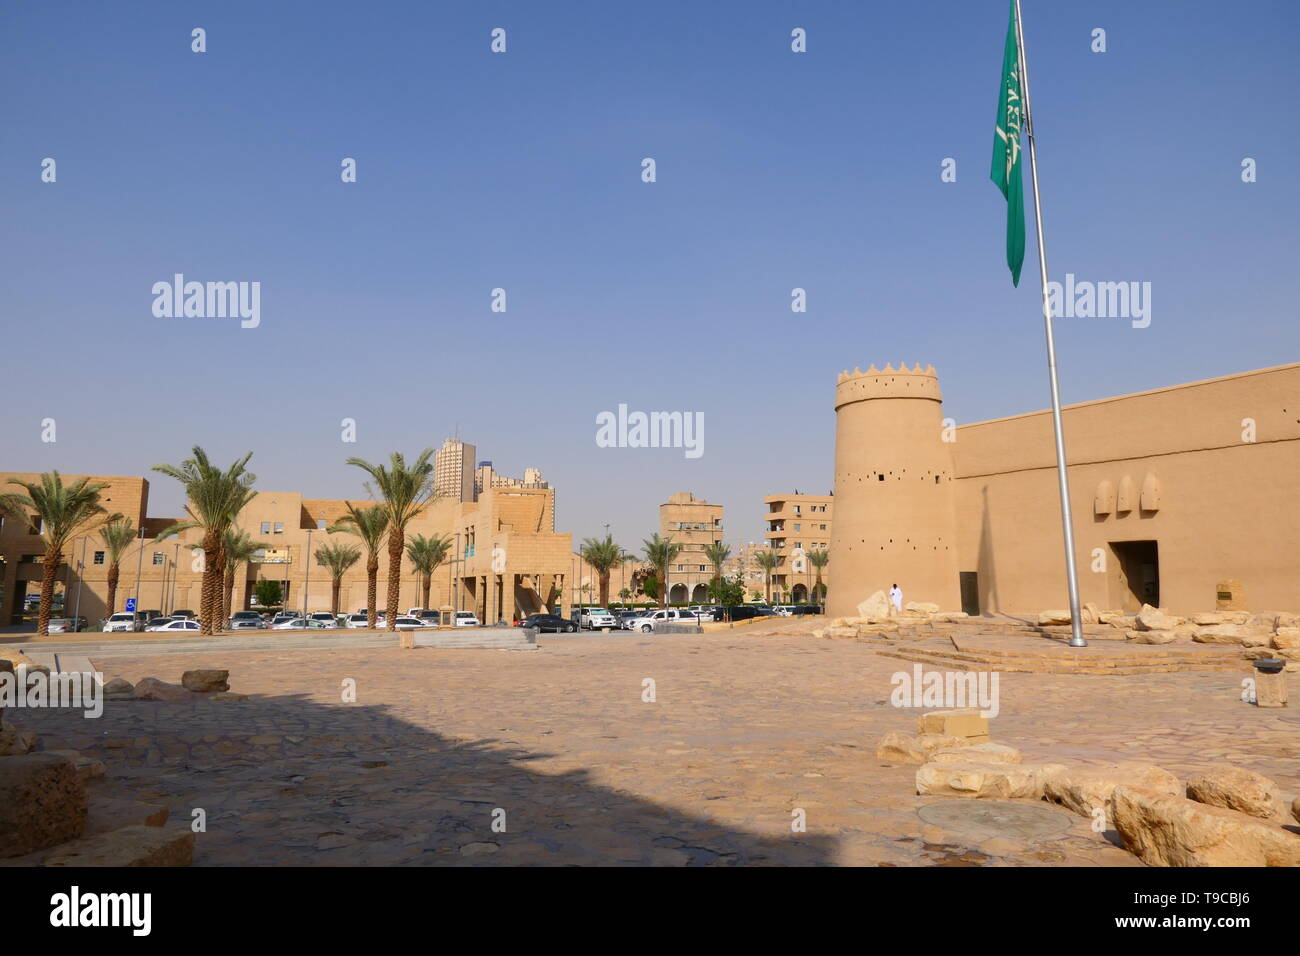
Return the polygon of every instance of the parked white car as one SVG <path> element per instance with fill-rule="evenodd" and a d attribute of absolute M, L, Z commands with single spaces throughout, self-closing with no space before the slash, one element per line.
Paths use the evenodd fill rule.
<path fill-rule="evenodd" d="M 697 624 L 698 620 L 695 615 L 686 610 L 680 611 L 676 609 L 661 609 L 648 612 L 642 616 L 632 619 L 627 628 L 634 631 L 652 632 L 659 626 L 671 623 L 682 623 Z"/>
<path fill-rule="evenodd" d="M 317 621 L 326 627 L 338 627 L 338 621 L 334 614 L 330 612 L 313 612 L 308 616 L 310 620 Z"/>
<path fill-rule="evenodd" d="M 480 622 L 472 612 L 466 611 L 459 611 L 455 613 L 454 625 L 458 627 L 474 627 L 479 626 Z"/>
<path fill-rule="evenodd" d="M 585 608 L 580 612 L 579 625 L 584 628 L 594 630 L 604 628 L 617 629 L 617 620 L 611 612 L 603 608 Z"/>
<path fill-rule="evenodd" d="M 175 619 L 157 627 L 149 627 L 148 631 L 165 632 L 176 632 L 180 631 L 197 632 L 201 629 L 197 621 L 186 619 Z"/>
<path fill-rule="evenodd" d="M 144 630 L 144 624 L 134 612 L 120 612 L 110 615 L 104 622 L 101 632 L 135 632 Z"/>
<path fill-rule="evenodd" d="M 368 628 L 368 615 L 364 611 L 359 613 L 353 614 L 348 617 L 346 627 L 351 628 Z"/>
<path fill-rule="evenodd" d="M 272 626 L 272 629 L 280 630 L 328 629 L 331 625 L 312 619 L 299 617 Z"/>
<path fill-rule="evenodd" d="M 776 615 L 781 616 L 792 616 L 794 612 L 794 605 L 780 605 L 773 608 Z"/>

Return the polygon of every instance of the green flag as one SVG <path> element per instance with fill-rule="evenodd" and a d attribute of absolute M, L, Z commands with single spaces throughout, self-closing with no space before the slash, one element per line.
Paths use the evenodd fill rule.
<path fill-rule="evenodd" d="M 1021 165 L 1021 146 L 1020 137 L 1023 120 L 1015 1 L 1011 0 L 1010 19 L 1006 38 L 990 177 L 1006 198 L 1008 204 L 1006 238 L 1007 262 L 1012 274 L 1013 284 L 1017 287 L 1024 258 L 1025 240 L 1025 222 Z"/>

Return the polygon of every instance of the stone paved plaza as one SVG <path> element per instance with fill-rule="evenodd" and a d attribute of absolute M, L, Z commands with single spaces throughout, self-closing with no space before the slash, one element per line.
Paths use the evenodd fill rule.
<path fill-rule="evenodd" d="M 913 732 L 919 711 L 890 706 L 891 675 L 912 665 L 884 657 L 869 643 L 812 637 L 813 623 L 792 620 L 702 635 L 542 636 L 539 651 L 398 649 L 392 646 L 326 650 L 226 651 L 215 637 L 212 652 L 96 658 L 106 677 L 178 679 L 186 668 L 229 668 L 231 691 L 251 695 L 245 702 L 108 702 L 98 721 L 65 710 L 14 714 L 41 733 L 45 748 L 72 747 L 103 760 L 107 769 L 95 792 L 168 806 L 173 825 L 186 826 L 195 807 L 205 810 L 207 831 L 196 838 L 195 865 L 300 864 L 355 865 L 649 864 L 656 865 L 1142 865 L 1084 819 L 1044 803 L 1003 803 L 916 796 L 914 766 L 877 760 L 876 744 L 887 731 Z M 1300 790 L 1296 709 L 1263 710 L 1240 701 L 1243 671 L 1104 676 L 1002 673 L 999 716 L 990 721 L 992 740 L 1020 748 L 1026 761 L 1083 764 L 1142 759 L 1184 776 L 1224 760 L 1267 775 L 1290 796 Z M 806 811 L 807 832 L 792 832 L 792 811 Z M 355 680 L 356 703 L 343 703 L 343 682 Z M 655 702 L 642 701 L 646 678 L 654 680 Z M 505 833 L 492 829 L 497 808 L 505 812 Z"/>

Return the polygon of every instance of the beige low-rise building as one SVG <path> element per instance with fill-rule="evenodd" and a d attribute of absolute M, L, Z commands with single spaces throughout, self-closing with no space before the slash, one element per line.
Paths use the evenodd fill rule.
<path fill-rule="evenodd" d="M 808 557 L 813 552 L 830 550 L 834 498 L 797 492 L 788 494 L 773 494 L 765 497 L 765 540 L 768 548 L 778 554 L 778 564 L 772 575 L 773 599 L 779 602 L 805 603 L 813 600 L 819 573 Z M 828 564 L 820 573 L 821 586 L 829 587 L 830 569 Z"/>
<path fill-rule="evenodd" d="M 1105 609 L 1135 610 L 1147 602 L 1181 614 L 1234 606 L 1259 611 L 1300 610 L 1300 515 L 1296 492 L 1300 465 L 1300 363 L 1065 406 L 1063 415 L 1081 599 Z M 916 366 L 842 373 L 836 390 L 835 519 L 830 558 L 836 581 L 829 594 L 828 613 L 849 616 L 864 598 L 897 582 L 906 599 L 975 612 L 1033 612 L 1067 606 L 1066 575 L 1051 413 L 1043 411 L 959 426 L 945 416 L 936 372 Z"/>
<path fill-rule="evenodd" d="M 690 491 L 671 494 L 669 500 L 659 507 L 659 534 L 682 547 L 669 569 L 667 599 L 670 604 L 701 604 L 710 602 L 708 587 L 716 572 L 706 553 L 706 548 L 723 540 L 723 506 L 695 497 Z"/>
<path fill-rule="evenodd" d="M 563 608 L 570 573 L 571 535 L 554 531 L 554 491 L 547 487 L 505 485 L 486 488 L 472 501 L 436 496 L 406 528 L 406 537 L 446 535 L 452 544 L 449 559 L 432 575 L 430 606 L 473 611 L 482 622 L 512 621 L 530 613 Z M 129 517 L 145 534 L 123 555 L 115 609 L 106 607 L 108 565 L 103 543 L 94 531 L 72 541 L 58 574 L 64 614 L 80 614 L 93 622 L 124 608 L 127 598 L 135 598 L 138 610 L 170 611 L 199 608 L 201 572 L 194 549 L 200 540 L 197 531 L 160 541 L 156 536 L 177 519 L 148 517 L 149 481 L 142 477 L 96 476 L 107 487 L 100 493 L 106 510 Z M 361 560 L 343 576 L 340 593 L 340 613 L 365 609 L 367 596 L 364 545 L 351 534 L 327 532 L 346 512 L 346 500 L 305 498 L 298 492 L 259 491 L 235 522 L 265 548 L 236 575 L 232 609 L 256 608 L 254 590 L 259 579 L 281 582 L 284 607 L 311 612 L 332 610 L 332 579 L 314 555 L 322 544 L 349 540 L 363 549 Z M 44 542 L 26 523 L 9 519 L 0 524 L 0 556 L 3 585 L 0 621 L 20 623 L 25 595 L 38 591 L 43 569 Z M 423 603 L 422 585 L 405 554 L 400 571 L 399 605 L 402 612 Z M 386 601 L 389 570 L 386 546 L 381 553 L 378 586 L 380 610 Z M 9 479 L 38 480 L 35 474 L 0 473 L 0 488 L 19 492 Z M 64 475 L 65 483 L 80 476 Z"/>

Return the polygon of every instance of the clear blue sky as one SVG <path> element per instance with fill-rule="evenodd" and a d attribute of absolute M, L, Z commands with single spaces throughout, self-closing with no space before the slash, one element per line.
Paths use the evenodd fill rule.
<path fill-rule="evenodd" d="M 729 541 L 760 538 L 763 494 L 794 489 L 824 493 L 832 483 L 835 375 L 846 366 L 921 361 L 940 371 L 947 413 L 962 423 L 1042 408 L 1048 401 L 1033 233 L 1021 288 L 1013 290 L 1003 260 L 1004 201 L 987 178 L 1007 7 L 1004 0 L 910 2 L 120 3 L 53 1 L 0 7 L 0 204 L 0 311 L 6 328 L 0 469 L 141 474 L 201 443 L 220 461 L 251 449 L 260 487 L 323 497 L 363 496 L 359 473 L 342 462 L 437 444 L 456 429 L 507 474 L 535 465 L 558 489 L 558 529 L 586 537 L 609 525 L 624 546 L 639 547 L 667 494 L 685 489 L 726 506 Z M 1152 282 L 1151 327 L 1104 319 L 1060 320 L 1062 394 L 1075 402 L 1296 360 L 1300 209 L 1296 178 L 1299 5 L 1286 1 L 1024 2 L 1052 276 Z M 191 279 L 261 281 L 262 326 L 245 331 L 235 320 L 154 318 L 150 287 L 179 271 Z M 595 415 L 618 407 L 704 412 L 706 453 L 596 447 Z M 157 475 L 151 510 L 174 515 L 181 505 L 175 484 Z M 340 183 L 341 158 L 357 158 L 359 182 Z M 509 312 L 489 312 L 489 291 L 507 288 Z M 489 31 L 508 30 L 508 53 L 489 53 Z M 808 313 L 790 313 L 790 289 L 807 289 Z M 807 29 L 809 53 L 790 52 L 791 28 Z M 341 418 L 358 420 L 357 444 L 339 441 Z M 657 159 L 658 183 L 639 181 L 644 156 Z M 57 159 L 58 183 L 40 182 L 42 158 Z M 1259 182 L 1241 183 L 1240 161 L 1257 159 Z M 189 51 L 193 27 L 206 28 L 208 53 Z M 1090 52 L 1092 28 L 1106 28 L 1108 52 Z M 41 419 L 57 419 L 57 443 L 41 443 Z M 939 181 L 944 157 L 958 160 L 957 183 Z"/>

